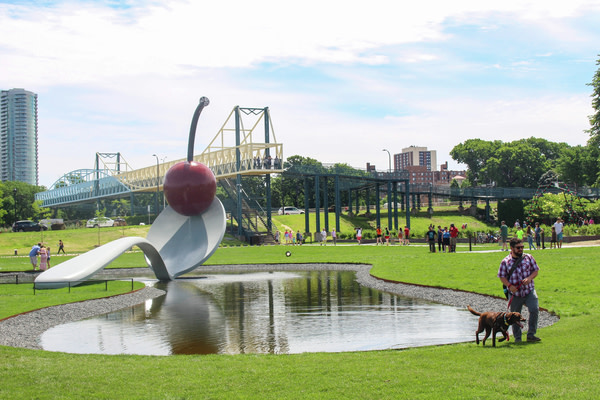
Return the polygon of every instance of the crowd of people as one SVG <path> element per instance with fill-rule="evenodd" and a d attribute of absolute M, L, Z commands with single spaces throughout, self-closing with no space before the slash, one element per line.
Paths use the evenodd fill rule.
<path fill-rule="evenodd" d="M 522 225 L 518 219 L 514 222 L 515 237 L 523 242 L 527 241 L 529 250 L 545 249 L 545 232 L 538 221 L 533 224 L 533 226 L 524 221 Z M 550 248 L 562 248 L 564 233 L 564 220 L 559 217 L 551 227 L 550 238 Z M 503 251 L 509 251 L 508 247 L 509 237 L 509 229 L 505 221 L 502 221 L 500 228 L 500 238 Z M 593 218 L 589 220 L 582 220 L 581 223 L 594 224 Z"/>

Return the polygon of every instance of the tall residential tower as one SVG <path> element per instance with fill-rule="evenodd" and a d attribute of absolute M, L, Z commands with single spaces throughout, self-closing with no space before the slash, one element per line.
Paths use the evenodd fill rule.
<path fill-rule="evenodd" d="M 38 185 L 38 132 L 37 109 L 37 94 L 22 89 L 0 90 L 0 180 L 5 181 L 21 181 L 34 185 Z"/>

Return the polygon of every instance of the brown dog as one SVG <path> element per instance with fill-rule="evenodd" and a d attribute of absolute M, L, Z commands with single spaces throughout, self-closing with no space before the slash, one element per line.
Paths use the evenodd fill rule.
<path fill-rule="evenodd" d="M 496 344 L 496 334 L 501 331 L 504 337 L 499 339 L 499 343 L 505 340 L 510 340 L 509 335 L 507 331 L 509 326 L 513 324 L 518 324 L 522 329 L 523 327 L 520 321 L 526 321 L 519 312 L 488 312 L 480 313 L 474 310 L 468 305 L 468 309 L 471 313 L 480 317 L 478 327 L 476 331 L 476 343 L 479 344 L 479 333 L 486 331 L 485 336 L 483 339 L 483 346 L 491 331 L 492 333 L 493 348 Z"/>

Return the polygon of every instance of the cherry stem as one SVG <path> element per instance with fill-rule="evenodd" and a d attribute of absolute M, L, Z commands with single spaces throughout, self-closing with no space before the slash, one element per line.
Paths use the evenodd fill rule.
<path fill-rule="evenodd" d="M 199 104 L 196 109 L 194 113 L 190 129 L 188 146 L 188 150 L 187 161 L 192 163 L 193 159 L 194 145 L 197 125 L 199 117 L 204 107 L 209 105 L 209 99 L 206 97 L 200 97 Z"/>

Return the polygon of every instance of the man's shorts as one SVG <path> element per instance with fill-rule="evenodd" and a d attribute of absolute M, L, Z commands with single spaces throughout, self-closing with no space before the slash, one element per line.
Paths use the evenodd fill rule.
<path fill-rule="evenodd" d="M 562 232 L 557 234 L 557 239 L 558 241 L 562 241 L 563 239 L 563 234 Z"/>
<path fill-rule="evenodd" d="M 31 263 L 34 267 L 37 266 L 37 256 L 30 256 Z"/>
<path fill-rule="evenodd" d="M 507 237 L 503 236 L 501 236 L 501 239 L 502 243 L 506 243 L 507 241 Z"/>

